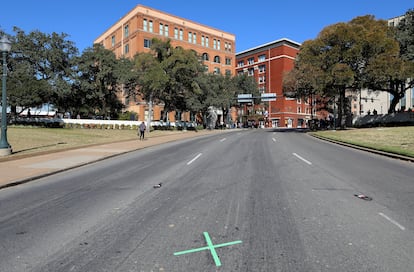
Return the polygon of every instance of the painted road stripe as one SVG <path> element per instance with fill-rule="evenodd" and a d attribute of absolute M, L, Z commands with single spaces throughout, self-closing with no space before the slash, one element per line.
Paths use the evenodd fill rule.
<path fill-rule="evenodd" d="M 198 155 L 188 162 L 187 161 L 187 165 L 190 165 L 191 164 L 196 160 L 203 154 L 201 153 L 198 154 Z"/>
<path fill-rule="evenodd" d="M 226 138 L 224 138 L 219 141 L 222 142 L 226 140 Z"/>
<path fill-rule="evenodd" d="M 379 215 L 383 217 L 393 224 L 395 225 L 402 230 L 406 230 L 404 229 L 406 228 L 393 219 L 389 217 L 383 213 L 380 212 Z"/>
<path fill-rule="evenodd" d="M 292 153 L 292 154 L 309 165 L 311 165 L 313 164 L 309 161 L 305 159 L 299 155 L 295 153 Z"/>
<path fill-rule="evenodd" d="M 276 142 L 276 139 L 274 138 L 272 138 L 273 142 Z"/>

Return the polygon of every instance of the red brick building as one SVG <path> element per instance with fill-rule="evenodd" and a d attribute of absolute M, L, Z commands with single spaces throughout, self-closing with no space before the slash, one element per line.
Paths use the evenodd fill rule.
<path fill-rule="evenodd" d="M 264 116 L 268 126 L 275 127 L 305 127 L 311 118 L 312 107 L 310 101 L 306 101 L 299 99 L 286 98 L 283 96 L 282 83 L 284 74 L 293 68 L 295 59 L 301 44 L 284 38 L 246 50 L 236 54 L 236 74 L 245 73 L 255 78 L 258 83 L 259 89 L 261 93 L 276 93 L 276 101 L 265 102 Z"/>
<path fill-rule="evenodd" d="M 101 35 L 93 42 L 101 44 L 107 49 L 111 50 L 115 53 L 117 57 L 124 56 L 133 58 L 135 54 L 142 52 L 150 52 L 151 40 L 155 38 L 163 40 L 169 39 L 173 47 L 179 46 L 185 49 L 193 50 L 199 54 L 202 58 L 207 71 L 211 73 L 234 75 L 235 59 L 235 35 L 182 18 L 148 7 L 142 5 L 138 5 L 129 12 Z M 140 120 L 147 120 L 148 110 L 148 106 L 145 101 L 139 99 L 131 100 L 126 100 L 125 96 L 121 96 L 122 102 L 128 106 L 127 110 L 137 112 Z M 154 105 L 153 110 L 152 120 L 160 120 L 161 112 L 163 109 L 163 105 Z M 169 121 L 175 121 L 176 118 L 175 113 L 169 113 Z M 189 116 L 185 116 L 181 117 L 188 120 Z"/>

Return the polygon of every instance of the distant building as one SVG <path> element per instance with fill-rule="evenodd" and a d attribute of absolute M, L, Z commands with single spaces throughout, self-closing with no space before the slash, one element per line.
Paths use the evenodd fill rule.
<path fill-rule="evenodd" d="M 388 111 L 390 105 L 389 94 L 385 92 L 378 92 L 380 91 L 375 92 L 367 89 L 362 89 L 361 91 L 356 93 L 354 91 L 351 95 L 352 98 L 351 103 L 351 111 L 353 118 L 360 115 L 375 114 L 373 113 L 380 114 L 386 114 Z"/>
<path fill-rule="evenodd" d="M 256 108 L 254 110 L 258 113 L 263 114 L 265 125 L 272 127 L 305 127 L 312 116 L 312 102 L 300 99 L 283 97 L 282 84 L 284 74 L 293 68 L 296 56 L 300 48 L 301 44 L 285 38 L 277 40 L 241 52 L 236 54 L 236 74 L 246 73 L 250 76 L 254 77 L 258 84 L 260 93 L 276 93 L 276 101 L 264 102 L 265 108 L 261 110 Z"/>
<path fill-rule="evenodd" d="M 95 39 L 94 43 L 102 44 L 105 48 L 113 51 L 117 57 L 123 56 L 132 58 L 136 54 L 142 52 L 150 52 L 151 41 L 153 38 L 162 39 L 170 39 L 172 47 L 180 47 L 197 52 L 202 58 L 207 71 L 211 73 L 234 75 L 235 57 L 235 35 L 218 29 L 207 26 L 148 7 L 142 5 L 138 5 L 129 12 L 101 35 Z M 144 115 L 148 115 L 148 107 L 145 101 L 138 99 L 129 100 L 123 95 L 123 103 L 127 105 L 129 111 L 137 112 L 140 120 L 144 120 Z M 163 106 L 154 104 L 152 120 L 159 120 Z M 182 118 L 171 113 L 169 119 L 173 121 L 177 118 Z"/>

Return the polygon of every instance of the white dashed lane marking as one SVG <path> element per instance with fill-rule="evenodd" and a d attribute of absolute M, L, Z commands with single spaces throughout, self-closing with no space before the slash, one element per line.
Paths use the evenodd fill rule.
<path fill-rule="evenodd" d="M 393 219 L 389 217 L 383 213 L 380 212 L 379 215 L 381 216 L 396 226 L 402 230 L 406 230 L 404 229 L 406 228 Z"/>
<path fill-rule="evenodd" d="M 311 165 L 313 164 L 309 161 L 305 159 L 299 155 L 295 153 L 292 153 L 293 155 L 309 165 Z"/>
<path fill-rule="evenodd" d="M 201 153 L 200 153 L 193 158 L 193 159 L 188 162 L 187 161 L 187 165 L 190 165 L 191 164 L 196 160 L 203 154 Z"/>

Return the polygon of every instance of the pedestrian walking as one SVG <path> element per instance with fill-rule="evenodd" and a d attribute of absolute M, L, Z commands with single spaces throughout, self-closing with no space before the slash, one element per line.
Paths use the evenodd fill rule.
<path fill-rule="evenodd" d="M 143 121 L 139 126 L 139 134 L 140 140 L 144 140 L 145 133 L 146 127 L 145 123 Z"/>

